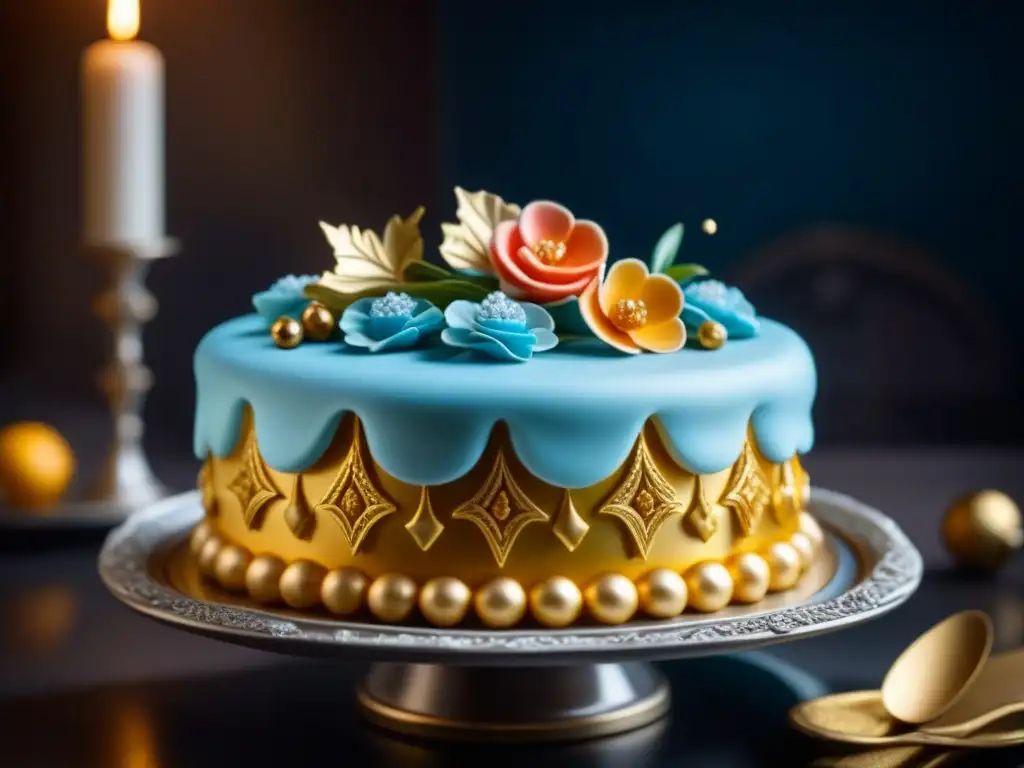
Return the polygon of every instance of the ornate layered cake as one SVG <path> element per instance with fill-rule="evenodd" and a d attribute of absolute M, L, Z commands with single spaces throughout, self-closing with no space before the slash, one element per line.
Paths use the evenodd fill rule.
<path fill-rule="evenodd" d="M 442 267 L 424 260 L 419 212 L 389 221 L 382 235 L 353 226 L 322 224 L 337 264 L 322 276 L 286 277 L 252 299 L 257 313 L 228 321 L 210 331 L 197 347 L 195 452 L 205 462 L 199 480 L 206 515 L 192 533 L 191 548 L 203 576 L 256 601 L 370 621 L 509 628 L 537 623 L 550 627 L 672 618 L 685 611 L 712 612 L 794 587 L 822 546 L 822 532 L 806 511 L 809 482 L 797 456 L 811 449 L 815 368 L 809 349 L 794 331 L 757 315 L 738 289 L 723 284 L 698 265 L 675 263 L 684 230 L 676 224 L 658 240 L 649 259 L 611 258 L 603 229 L 548 201 L 517 207 L 490 193 L 456 190 L 458 222 L 443 225 Z"/>

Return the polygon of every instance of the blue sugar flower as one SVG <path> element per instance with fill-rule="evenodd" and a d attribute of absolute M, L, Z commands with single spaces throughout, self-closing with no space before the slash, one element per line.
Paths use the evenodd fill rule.
<path fill-rule="evenodd" d="M 265 291 L 257 293 L 252 296 L 252 302 L 255 309 L 268 323 L 272 323 L 282 316 L 287 316 L 299 320 L 304 309 L 312 301 L 304 295 L 305 288 L 312 283 L 317 282 L 319 277 L 315 275 L 298 276 L 294 275 L 288 275 L 281 278 Z"/>
<path fill-rule="evenodd" d="M 724 326 L 730 339 L 751 338 L 759 333 L 759 322 L 754 308 L 738 288 L 727 286 L 720 281 L 709 279 L 692 281 L 683 285 L 684 307 L 681 316 L 688 330 L 695 331 L 706 321 L 715 321 Z"/>
<path fill-rule="evenodd" d="M 443 325 L 444 317 L 440 310 L 425 300 L 412 298 L 408 294 L 389 292 L 383 297 L 360 299 L 349 306 L 342 315 L 340 322 L 346 344 L 374 352 L 412 347 L 424 337 L 439 330 Z"/>
<path fill-rule="evenodd" d="M 531 358 L 533 354 L 554 348 L 558 342 L 552 317 L 540 306 L 530 303 L 517 303 L 500 291 L 494 291 L 479 304 L 463 300 L 453 301 L 445 310 L 445 319 L 449 327 L 442 332 L 442 341 L 450 346 L 474 349 L 504 361 L 522 362 Z"/>

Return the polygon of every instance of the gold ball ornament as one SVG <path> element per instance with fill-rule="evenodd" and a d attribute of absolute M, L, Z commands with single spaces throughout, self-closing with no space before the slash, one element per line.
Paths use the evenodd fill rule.
<path fill-rule="evenodd" d="M 817 520 L 809 513 L 805 512 L 801 512 L 798 518 L 798 530 L 809 537 L 815 545 L 815 548 L 819 547 L 824 543 L 825 537 L 824 533 Z"/>
<path fill-rule="evenodd" d="M 460 623 L 465 616 L 468 609 L 472 595 L 469 588 L 461 581 L 452 577 L 440 577 L 428 581 L 420 591 L 418 603 L 421 612 L 428 621 L 436 626 L 449 627 Z"/>
<path fill-rule="evenodd" d="M 318 302 L 312 302 L 302 311 L 301 320 L 304 338 L 314 341 L 325 341 L 329 339 L 336 327 L 336 320 L 333 314 L 322 304 Z"/>
<path fill-rule="evenodd" d="M 763 556 L 768 564 L 771 574 L 769 585 L 769 591 L 774 592 L 786 590 L 792 588 L 798 580 L 801 573 L 801 557 L 797 550 L 789 542 L 775 542 L 764 551 Z"/>
<path fill-rule="evenodd" d="M 639 604 L 638 591 L 632 580 L 620 574 L 607 574 L 588 586 L 584 593 L 584 599 L 591 615 L 602 623 L 615 625 L 626 622 L 635 614 Z"/>
<path fill-rule="evenodd" d="M 956 500 L 948 510 L 942 524 L 942 534 L 945 545 L 950 553 L 960 565 L 985 570 L 995 570 L 1002 566 L 1010 556 L 1024 544 L 1020 509 L 1010 497 L 999 491 L 990 489 L 969 494 Z"/>
<path fill-rule="evenodd" d="M 218 582 L 226 589 L 237 591 L 244 590 L 246 583 L 246 576 L 247 570 L 252 560 L 252 555 L 246 550 L 231 543 L 221 548 L 216 558 L 214 568 L 214 574 Z"/>
<path fill-rule="evenodd" d="M 527 596 L 521 585 L 511 578 L 501 577 L 489 582 L 476 593 L 474 600 L 474 607 L 478 616 L 485 625 L 494 628 L 506 628 L 514 625 L 520 621 L 524 614 L 527 606 Z"/>
<path fill-rule="evenodd" d="M 728 568 L 734 585 L 732 601 L 747 604 L 758 602 L 764 598 L 769 588 L 771 573 L 769 566 L 765 559 L 756 553 L 743 553 L 730 558 Z"/>
<path fill-rule="evenodd" d="M 698 611 L 705 612 L 712 612 L 720 610 L 729 604 L 733 594 L 734 584 L 728 569 L 720 563 L 714 562 L 705 562 L 696 565 L 689 569 L 685 578 L 689 595 L 689 605 Z"/>
<path fill-rule="evenodd" d="M 64 495 L 75 473 L 75 458 L 71 447 L 59 432 L 51 426 L 37 422 L 19 422 L 0 429 L 0 493 L 9 505 L 18 508 L 44 508 L 56 504 Z"/>
<path fill-rule="evenodd" d="M 203 546 L 213 533 L 212 529 L 208 521 L 202 519 L 193 529 L 190 535 L 189 542 L 190 552 L 197 558 L 202 550 Z"/>
<path fill-rule="evenodd" d="M 533 616 L 542 624 L 548 627 L 557 628 L 569 625 L 578 617 L 582 607 L 583 597 L 578 587 L 570 580 L 564 577 L 552 577 L 530 590 L 529 601 Z"/>
<path fill-rule="evenodd" d="M 720 323 L 709 320 L 702 323 L 698 330 L 698 339 L 704 348 L 712 350 L 718 349 L 725 345 L 728 338 L 728 334 L 725 326 Z"/>
<path fill-rule="evenodd" d="M 806 570 L 811 567 L 814 561 L 816 552 L 816 547 L 812 539 L 805 533 L 798 531 L 791 536 L 790 541 L 791 546 L 796 550 L 799 556 L 802 570 Z"/>
<path fill-rule="evenodd" d="M 417 585 L 411 578 L 398 574 L 386 574 L 375 579 L 369 588 L 367 599 L 370 610 L 377 618 L 383 621 L 396 622 L 404 620 L 411 612 L 416 605 Z"/>
<path fill-rule="evenodd" d="M 201 574 L 211 578 L 215 577 L 215 569 L 217 558 L 223 545 L 223 543 L 217 535 L 211 534 L 204 543 L 197 558 L 198 568 Z"/>
<path fill-rule="evenodd" d="M 688 598 L 688 590 L 684 579 L 677 572 L 667 569 L 656 569 L 644 576 L 637 585 L 637 589 L 640 606 L 649 615 L 656 618 L 670 618 L 681 614 L 686 607 Z"/>
<path fill-rule="evenodd" d="M 356 612 L 362 607 L 369 585 L 369 579 L 361 572 L 354 568 L 341 568 L 329 572 L 325 577 L 321 586 L 321 600 L 327 609 L 333 613 L 342 615 Z"/>
<path fill-rule="evenodd" d="M 271 336 L 274 342 L 279 348 L 286 349 L 292 349 L 300 345 L 303 339 L 303 327 L 300 322 L 291 317 L 283 316 L 273 323 L 270 330 Z"/>
<path fill-rule="evenodd" d="M 280 582 L 286 566 L 283 561 L 276 557 L 265 555 L 254 558 L 246 570 L 245 585 L 250 596 L 261 603 L 273 603 L 280 602 L 282 598 Z"/>
<path fill-rule="evenodd" d="M 326 568 L 309 560 L 298 560 L 288 565 L 281 576 L 280 583 L 281 596 L 285 603 L 294 608 L 310 608 L 320 603 L 321 586 L 326 575 Z"/>

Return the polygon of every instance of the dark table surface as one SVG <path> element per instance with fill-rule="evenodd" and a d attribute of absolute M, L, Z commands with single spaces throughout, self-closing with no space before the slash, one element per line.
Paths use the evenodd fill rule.
<path fill-rule="evenodd" d="M 362 670 L 358 666 L 280 657 L 186 634 L 132 613 L 107 594 L 96 575 L 95 560 L 102 533 L 32 535 L 0 530 L 0 766 L 114 766 L 130 768 L 339 764 L 361 766 L 421 766 L 474 764 L 503 757 L 533 765 L 586 766 L 655 766 L 922 765 L 939 754 L 933 751 L 846 756 L 796 735 L 786 725 L 786 710 L 809 691 L 877 687 L 889 663 L 919 633 L 948 614 L 966 608 L 986 609 L 996 622 L 998 650 L 1024 645 L 1024 559 L 1017 559 L 992 578 L 969 577 L 952 569 L 941 547 L 938 525 L 943 509 L 957 494 L 991 486 L 1024 500 L 1023 454 L 969 449 L 865 450 L 817 450 L 807 461 L 815 484 L 855 495 L 896 518 L 923 553 L 928 571 L 920 590 L 905 606 L 874 622 L 810 640 L 774 646 L 747 664 L 729 658 L 663 664 L 674 685 L 674 713 L 661 725 L 600 743 L 540 748 L 456 747 L 403 741 L 365 726 L 357 717 L 352 690 Z M 1024 765 L 1024 751 L 949 753 L 942 765 Z M 188 459 L 155 461 L 159 473 L 170 485 L 185 488 L 192 483 L 197 465 Z"/>

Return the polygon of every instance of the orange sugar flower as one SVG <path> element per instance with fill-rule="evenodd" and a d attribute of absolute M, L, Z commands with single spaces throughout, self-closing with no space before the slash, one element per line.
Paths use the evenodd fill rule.
<path fill-rule="evenodd" d="M 661 353 L 675 352 L 682 348 L 686 340 L 685 326 L 679 316 L 683 308 L 684 298 L 682 290 L 674 280 L 663 274 L 651 275 L 646 264 L 638 259 L 624 259 L 613 264 L 602 283 L 600 274 L 590 282 L 579 298 L 580 313 L 591 330 L 600 340 L 621 351 L 634 354 L 644 350 Z"/>

